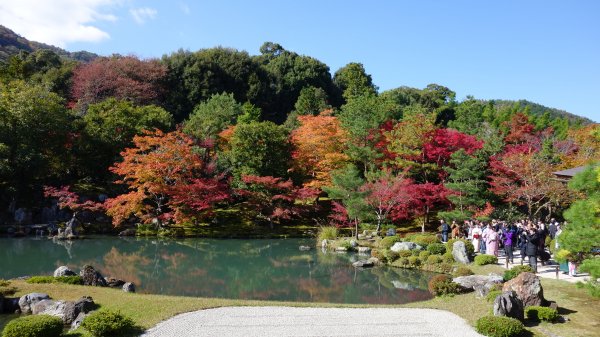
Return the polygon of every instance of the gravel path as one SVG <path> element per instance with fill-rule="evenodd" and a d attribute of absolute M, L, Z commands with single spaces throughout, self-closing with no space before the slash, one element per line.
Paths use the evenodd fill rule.
<path fill-rule="evenodd" d="M 337 336 L 385 337 L 396 336 L 427 336 L 470 337 L 481 336 L 460 317 L 450 312 L 432 309 L 386 308 L 308 308 L 286 307 L 225 307 L 197 311 L 179 315 L 160 323 L 146 332 L 143 336 L 150 337 L 184 337 L 191 336 L 248 337 L 252 336 L 269 337 L 312 336 L 316 337 Z"/>

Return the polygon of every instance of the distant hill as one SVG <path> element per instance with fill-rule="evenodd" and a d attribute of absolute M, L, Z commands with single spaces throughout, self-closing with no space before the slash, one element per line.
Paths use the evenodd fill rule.
<path fill-rule="evenodd" d="M 69 52 L 63 49 L 42 43 L 28 40 L 6 27 L 0 25 L 0 61 L 5 61 L 11 56 L 17 54 L 21 51 L 33 52 L 33 51 L 41 49 L 48 49 L 53 51 L 63 57 L 83 62 L 88 62 L 98 57 L 98 55 L 87 51 Z"/>
<path fill-rule="evenodd" d="M 579 116 L 560 109 L 552 108 L 536 103 L 525 100 L 489 100 L 498 108 L 500 108 L 508 106 L 511 107 L 515 105 L 515 103 L 519 105 L 522 109 L 529 108 L 529 111 L 532 115 L 543 116 L 547 111 L 551 118 L 566 118 L 570 124 L 578 124 L 585 125 L 595 123 L 595 122 L 585 117 Z"/>

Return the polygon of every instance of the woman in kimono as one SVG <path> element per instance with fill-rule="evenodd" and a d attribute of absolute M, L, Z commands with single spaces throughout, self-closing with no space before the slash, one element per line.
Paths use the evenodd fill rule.
<path fill-rule="evenodd" d="M 474 248 L 474 252 L 476 253 L 479 252 L 480 248 L 480 242 L 482 234 L 482 231 L 479 225 L 477 224 L 475 224 L 472 230 L 472 243 Z"/>
<path fill-rule="evenodd" d="M 488 232 L 486 238 L 486 254 L 491 255 L 498 256 L 498 252 L 499 236 L 497 232 L 490 226 L 488 228 Z"/>

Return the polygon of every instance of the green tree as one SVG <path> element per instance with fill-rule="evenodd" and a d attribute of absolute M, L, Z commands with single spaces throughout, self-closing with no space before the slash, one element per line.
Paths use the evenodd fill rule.
<path fill-rule="evenodd" d="M 487 199 L 487 191 L 486 172 L 487 162 L 482 152 L 469 155 L 463 148 L 451 154 L 450 165 L 446 170 L 448 177 L 444 185 L 451 193 L 446 197 L 453 205 L 453 210 L 448 212 L 438 212 L 439 218 L 462 220 L 469 218 L 479 209 L 485 205 Z"/>
<path fill-rule="evenodd" d="M 68 134 L 70 130 L 70 118 L 63 104 L 63 100 L 55 93 L 40 85 L 28 83 L 21 81 L 14 81 L 7 84 L 0 84 L 0 164 L 0 168 L 0 187 L 0 197 L 5 202 L 13 200 L 18 204 L 34 202 L 33 194 L 40 192 L 42 185 L 47 184 L 49 180 L 62 178 L 68 174 L 68 164 L 67 155 L 70 145 Z"/>
<path fill-rule="evenodd" d="M 213 95 L 210 99 L 197 105 L 187 121 L 184 124 L 183 130 L 186 134 L 191 135 L 199 139 L 214 139 L 215 136 L 229 126 L 236 124 L 237 119 L 243 112 L 243 106 L 235 101 L 233 94 L 223 93 Z"/>
<path fill-rule="evenodd" d="M 271 122 L 251 122 L 251 123 L 237 125 L 230 141 L 230 150 L 223 155 L 227 158 L 227 166 L 233 170 L 234 177 L 239 180 L 242 175 L 270 176 L 277 177 L 286 177 L 290 161 L 290 145 L 288 139 L 288 133 L 283 127 L 278 126 Z"/>
<path fill-rule="evenodd" d="M 321 88 L 318 88 L 311 86 L 302 89 L 298 98 L 294 106 L 295 110 L 294 111 L 299 115 L 317 115 L 323 110 L 331 108 L 327 101 L 328 99 L 327 93 Z"/>
<path fill-rule="evenodd" d="M 466 100 L 457 105 L 455 112 L 455 119 L 449 122 L 448 126 L 466 134 L 475 135 L 479 132 L 484 121 L 483 114 L 486 104 L 480 101 L 476 100 L 469 95 Z"/>
<path fill-rule="evenodd" d="M 249 102 L 247 102 L 242 105 L 242 115 L 240 115 L 237 119 L 237 123 L 240 124 L 247 124 L 253 122 L 260 122 L 261 118 L 261 109 L 258 107 Z"/>
<path fill-rule="evenodd" d="M 334 84 L 338 87 L 341 92 L 343 97 L 347 102 L 357 97 L 362 96 L 376 95 L 377 91 L 377 87 L 372 82 L 371 75 L 367 74 L 362 63 L 349 63 L 335 72 L 333 80 Z"/>

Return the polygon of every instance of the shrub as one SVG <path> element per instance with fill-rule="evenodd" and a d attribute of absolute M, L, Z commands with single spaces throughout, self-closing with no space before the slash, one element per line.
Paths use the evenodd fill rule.
<path fill-rule="evenodd" d="M 427 259 L 427 264 L 429 264 L 434 265 L 442 262 L 442 258 L 441 255 L 430 255 Z"/>
<path fill-rule="evenodd" d="M 400 257 L 398 260 L 393 263 L 392 262 L 392 266 L 400 267 L 404 268 L 410 265 L 409 264 L 408 258 L 404 257 Z"/>
<path fill-rule="evenodd" d="M 560 249 L 555 255 L 555 260 L 561 263 L 567 262 L 567 261 L 572 259 L 572 255 L 570 251 L 564 249 Z"/>
<path fill-rule="evenodd" d="M 557 310 L 549 307 L 535 306 L 530 306 L 525 308 L 525 314 L 528 319 L 535 321 L 543 321 L 552 322 L 556 321 L 559 317 Z"/>
<path fill-rule="evenodd" d="M 494 302 L 497 296 L 501 295 L 502 293 L 502 291 L 500 290 L 491 290 L 486 296 L 487 303 L 488 302 Z"/>
<path fill-rule="evenodd" d="M 521 273 L 526 272 L 533 272 L 533 269 L 528 265 L 518 265 L 520 266 L 515 266 L 510 269 L 511 270 L 506 270 L 503 275 L 503 278 L 505 282 L 510 280 L 516 277 Z"/>
<path fill-rule="evenodd" d="M 479 255 L 475 256 L 474 262 L 477 266 L 478 265 L 496 264 L 498 261 L 497 257 L 492 255 L 482 254 L 483 255 Z"/>
<path fill-rule="evenodd" d="M 103 309 L 92 313 L 84 319 L 81 326 L 88 331 L 94 336 L 97 337 L 120 336 L 128 333 L 135 328 L 133 320 L 117 312 L 105 309 Z"/>
<path fill-rule="evenodd" d="M 512 318 L 500 316 L 484 316 L 476 321 L 476 331 L 486 336 L 495 337 L 509 337 L 518 336 L 523 333 L 524 329 L 523 324 L 519 320 Z"/>
<path fill-rule="evenodd" d="M 18 318 L 10 321 L 5 327 L 2 333 L 2 337 L 57 337 L 61 336 L 63 329 L 63 322 L 60 318 L 48 315 L 32 315 Z"/>
<path fill-rule="evenodd" d="M 412 256 L 417 256 L 418 258 L 419 254 L 423 251 L 422 250 L 414 249 L 412 250 L 410 250 Z"/>
<path fill-rule="evenodd" d="M 460 293 L 461 287 L 456 283 L 452 282 L 452 278 L 447 275 L 436 275 L 430 280 L 428 284 L 428 288 L 431 294 L 435 296 L 450 295 Z"/>
<path fill-rule="evenodd" d="M 398 236 L 386 236 L 388 237 L 384 237 L 379 243 L 379 246 L 383 249 L 390 249 L 396 242 L 400 242 L 401 240 L 402 239 Z"/>
<path fill-rule="evenodd" d="M 50 283 L 54 283 L 55 282 L 55 278 L 52 276 L 33 276 L 26 280 L 28 281 L 25 282 L 32 284 Z"/>
<path fill-rule="evenodd" d="M 327 240 L 334 240 L 336 239 L 338 235 L 338 231 L 336 227 L 330 226 L 320 227 L 317 236 L 319 243 L 326 239 Z"/>
<path fill-rule="evenodd" d="M 423 261 L 427 261 L 428 258 L 431 254 L 427 251 L 420 251 L 419 254 L 419 258 Z"/>
<path fill-rule="evenodd" d="M 421 262 L 417 256 L 411 256 L 409 257 L 408 258 L 408 263 L 412 266 L 416 267 L 420 265 L 421 263 Z"/>
<path fill-rule="evenodd" d="M 385 259 L 385 257 L 381 251 L 377 249 L 372 249 L 371 252 L 371 256 L 376 258 L 382 261 L 386 260 Z"/>
<path fill-rule="evenodd" d="M 451 264 L 455 262 L 454 258 L 452 254 L 453 253 L 448 252 L 442 255 L 442 261 L 445 263 Z"/>
<path fill-rule="evenodd" d="M 407 257 L 407 258 L 413 255 L 411 251 L 409 250 L 402 250 L 397 253 L 400 257 Z"/>
<path fill-rule="evenodd" d="M 461 266 L 457 267 L 453 274 L 454 274 L 455 277 L 465 276 L 474 275 L 474 272 L 469 268 L 464 266 Z"/>
<path fill-rule="evenodd" d="M 384 250 L 383 253 L 384 257 L 388 262 L 392 262 L 403 256 L 403 255 L 393 251 L 389 250 Z"/>
<path fill-rule="evenodd" d="M 441 255 L 445 253 L 446 253 L 446 248 L 444 244 L 440 243 L 433 243 L 427 246 L 427 250 L 430 254 L 435 255 Z"/>
<path fill-rule="evenodd" d="M 459 239 L 454 238 L 456 239 L 451 239 L 446 243 L 446 247 L 448 252 L 452 252 L 453 248 L 454 242 L 459 241 L 465 242 L 465 246 L 467 253 L 468 256 L 473 256 L 474 254 L 474 247 L 471 241 L 470 240 L 458 238 Z"/>
<path fill-rule="evenodd" d="M 435 234 L 414 234 L 406 236 L 406 240 L 412 242 L 413 242 L 422 246 L 427 246 L 431 244 L 438 243 L 440 243 L 440 241 Z"/>
<path fill-rule="evenodd" d="M 449 274 L 452 273 L 453 267 L 453 265 L 449 263 L 445 263 L 443 262 L 437 265 L 438 268 L 437 271 L 441 273 Z"/>

